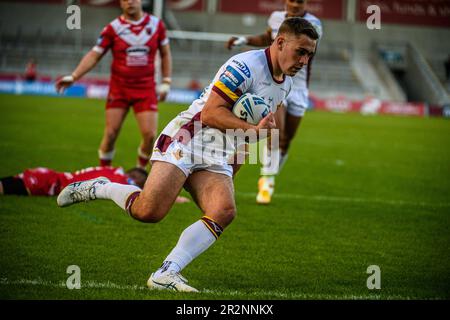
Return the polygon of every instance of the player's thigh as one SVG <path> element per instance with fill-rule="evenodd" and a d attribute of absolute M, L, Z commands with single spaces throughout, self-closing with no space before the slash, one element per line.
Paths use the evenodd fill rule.
<path fill-rule="evenodd" d="M 157 132 L 158 114 L 156 111 L 141 111 L 143 112 L 139 112 L 135 113 L 135 117 L 139 127 L 140 131 L 144 138 L 150 136 L 155 137 Z"/>
<path fill-rule="evenodd" d="M 136 114 L 147 111 L 151 111 L 156 112 L 158 111 L 157 99 L 156 92 L 154 88 L 149 88 L 143 93 L 140 91 L 131 91 L 129 92 L 129 96 L 133 97 L 131 101 L 132 101 L 133 109 Z"/>
<path fill-rule="evenodd" d="M 117 133 L 119 132 L 128 112 L 128 108 L 108 108 L 105 112 L 105 131 L 110 134 Z"/>
<path fill-rule="evenodd" d="M 289 142 L 294 136 L 306 111 L 309 104 L 308 92 L 308 88 L 298 88 L 291 92 L 287 99 L 287 104 L 284 133 Z"/>
<path fill-rule="evenodd" d="M 185 186 L 192 196 L 194 200 L 205 215 L 211 218 L 215 221 L 223 228 L 230 224 L 236 213 L 236 209 L 234 197 L 234 188 L 232 178 L 226 175 L 203 170 L 192 173 L 187 180 Z"/>
<path fill-rule="evenodd" d="M 294 137 L 296 132 L 300 126 L 303 116 L 297 116 L 287 113 L 286 115 L 285 126 L 284 133 L 285 131 L 285 136 L 290 140 Z"/>
<path fill-rule="evenodd" d="M 142 192 L 136 201 L 134 202 L 131 210 L 134 217 L 142 221 L 151 222 L 157 222 L 164 218 L 171 208 L 182 188 L 187 178 L 185 174 L 177 167 L 170 163 L 159 161 L 154 161 L 150 172 Z"/>

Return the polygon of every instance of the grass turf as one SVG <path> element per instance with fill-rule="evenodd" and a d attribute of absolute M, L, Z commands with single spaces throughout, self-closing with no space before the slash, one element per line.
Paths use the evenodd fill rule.
<path fill-rule="evenodd" d="M 356 114 L 334 114 L 314 111 L 308 113 L 292 146 L 288 161 L 277 181 L 276 195 L 271 206 L 257 206 L 254 199 L 259 168 L 255 165 L 245 165 L 235 180 L 238 216 L 217 242 L 183 271 L 192 285 L 204 291 L 199 294 L 184 294 L 146 290 L 145 283 L 148 277 L 160 264 L 175 244 L 181 232 L 200 217 L 200 212 L 193 203 L 176 205 L 162 222 L 152 225 L 140 223 L 129 218 L 111 202 L 100 201 L 59 209 L 54 198 L 6 196 L 0 197 L 0 298 L 9 299 L 450 299 L 450 124 L 449 120 L 383 116 L 364 117 Z M 72 171 L 97 164 L 97 151 L 104 125 L 104 101 L 98 100 L 0 95 L 0 176 L 12 175 L 30 167 L 45 166 L 61 171 Z M 115 165 L 134 166 L 139 136 L 136 123 L 130 113 L 118 139 Z M 65 286 L 68 265 L 78 265 L 81 270 L 81 290 L 68 290 Z M 366 287 L 367 269 L 372 264 L 381 268 L 381 290 L 370 290 Z M 187 106 L 171 104 L 160 104 L 160 128 Z"/>

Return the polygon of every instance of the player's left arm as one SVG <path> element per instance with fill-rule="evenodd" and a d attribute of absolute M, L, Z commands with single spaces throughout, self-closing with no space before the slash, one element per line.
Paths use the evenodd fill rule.
<path fill-rule="evenodd" d="M 171 51 L 169 43 L 169 39 L 166 34 L 166 28 L 164 22 L 160 19 L 158 29 L 159 52 L 161 60 L 161 66 L 162 82 L 158 89 L 158 100 L 163 101 L 165 100 L 170 90 L 172 69 L 172 58 Z"/>
<path fill-rule="evenodd" d="M 165 45 L 161 46 L 159 52 L 160 52 L 161 62 L 162 83 L 159 89 L 159 101 L 163 101 L 165 100 L 170 89 L 171 82 L 172 66 L 172 57 L 169 43 Z"/>

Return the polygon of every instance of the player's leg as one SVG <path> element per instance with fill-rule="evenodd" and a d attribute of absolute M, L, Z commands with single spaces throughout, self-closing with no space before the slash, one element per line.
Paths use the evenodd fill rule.
<path fill-rule="evenodd" d="M 129 212 L 132 217 L 140 221 L 154 223 L 158 222 L 164 218 L 171 208 L 182 188 L 187 178 L 185 174 L 178 167 L 171 163 L 159 161 L 154 161 L 148 178 L 143 190 L 134 200 L 130 199 L 131 203 L 129 203 L 130 208 Z"/>
<path fill-rule="evenodd" d="M 100 144 L 99 151 L 99 155 L 100 165 L 103 166 L 111 165 L 114 156 L 115 150 L 114 146 L 125 118 L 127 114 L 128 110 L 124 108 L 111 108 L 106 110 L 105 119 L 105 127 L 102 139 Z"/>
<path fill-rule="evenodd" d="M 308 88 L 300 85 L 298 88 L 291 92 L 287 99 L 287 106 L 285 120 L 285 126 L 280 144 L 281 153 L 280 158 L 280 171 L 287 158 L 288 152 L 291 142 L 294 138 L 297 132 L 303 118 L 309 105 L 309 93 Z"/>
<path fill-rule="evenodd" d="M 98 152 L 101 167 L 102 166 L 111 165 L 115 151 L 114 147 L 121 128 L 127 114 L 128 113 L 129 103 L 125 97 L 121 96 L 119 91 L 112 84 L 112 87 L 107 100 L 105 115 L 105 126 L 103 135 Z"/>
<path fill-rule="evenodd" d="M 257 203 L 262 204 L 267 204 L 271 202 L 272 195 L 274 191 L 275 177 L 279 171 L 279 163 L 274 164 L 273 161 L 274 159 L 278 160 L 281 156 L 280 143 L 283 137 L 285 131 L 286 109 L 283 104 L 275 114 L 276 118 L 277 127 L 279 134 L 279 141 L 273 141 L 278 143 L 272 143 L 272 139 L 266 144 L 265 149 L 263 153 L 263 165 L 260 172 L 260 177 L 258 181 L 258 193 L 256 199 Z"/>
<path fill-rule="evenodd" d="M 158 115 L 156 111 L 143 111 L 135 114 L 138 125 L 142 136 L 142 140 L 138 148 L 138 153 L 137 166 L 146 169 L 147 165 L 148 165 L 157 132 Z"/>
<path fill-rule="evenodd" d="M 271 199 L 275 189 L 275 178 L 281 170 L 288 157 L 288 150 L 291 142 L 295 135 L 307 108 L 308 104 L 308 88 L 298 88 L 291 92 L 284 103 L 286 107 L 283 119 L 283 125 L 280 131 L 280 146 L 278 154 L 279 163 L 275 171 L 261 170 L 261 174 L 262 178 L 258 181 L 258 187 L 259 191 L 257 197 L 257 203 L 263 204 L 267 204 L 271 202 Z"/>
<path fill-rule="evenodd" d="M 142 136 L 142 140 L 138 148 L 137 166 L 146 169 L 150 159 L 154 142 L 157 132 L 157 123 L 158 119 L 157 106 L 157 99 L 155 90 L 148 89 L 144 94 L 138 92 L 133 94 L 139 98 L 133 100 L 133 107 L 138 125 Z"/>
<path fill-rule="evenodd" d="M 185 279 L 181 277 L 179 273 L 194 259 L 206 250 L 216 241 L 223 231 L 232 221 L 236 214 L 236 209 L 234 199 L 234 189 L 230 171 L 230 175 L 202 170 L 191 174 L 186 182 L 185 187 L 191 194 L 204 215 L 201 219 L 186 228 L 182 233 L 176 245 L 164 261 L 162 265 L 148 280 L 148 286 L 163 289 L 169 289 L 181 291 L 195 291 L 197 290 L 187 285 Z"/>
<path fill-rule="evenodd" d="M 82 181 L 70 184 L 62 190 L 58 197 L 57 202 L 59 206 L 63 207 L 71 205 L 75 203 L 99 199 L 106 199 L 114 201 L 117 205 L 128 213 L 133 218 L 142 222 L 154 223 L 163 219 L 168 212 L 175 201 L 186 179 L 186 175 L 177 167 L 170 163 L 156 161 L 153 165 L 152 169 L 148 177 L 143 190 L 136 186 L 114 183 L 103 177 L 85 181 Z"/>
<path fill-rule="evenodd" d="M 295 136 L 297 131 L 300 126 L 303 116 L 298 116 L 287 113 L 285 121 L 285 126 L 282 136 L 281 134 L 280 145 L 281 158 L 280 161 L 280 171 L 286 159 L 290 145 L 291 142 Z"/>

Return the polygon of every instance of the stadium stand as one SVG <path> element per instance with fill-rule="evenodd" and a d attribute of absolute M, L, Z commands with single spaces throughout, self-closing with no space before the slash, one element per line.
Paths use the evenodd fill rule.
<path fill-rule="evenodd" d="M 311 90 L 316 96 L 329 97 L 344 94 L 351 99 L 362 99 L 368 96 L 375 96 L 381 99 L 401 102 L 410 101 L 421 101 L 441 105 L 449 103 L 449 82 L 445 77 L 444 63 L 450 51 L 449 41 L 442 41 L 450 37 L 449 28 L 417 27 L 391 24 L 383 25 L 384 34 L 391 34 L 388 40 L 375 30 L 368 30 L 364 23 L 346 17 L 342 19 L 323 19 L 324 36 L 313 64 Z M 1 74 L 23 74 L 27 61 L 33 57 L 37 62 L 39 75 L 54 78 L 73 69 L 82 56 L 93 46 L 101 30 L 120 11 L 114 6 L 99 7 L 82 5 L 81 30 L 68 30 L 66 26 L 66 6 L 63 2 L 59 4 L 50 1 L 42 3 L 2 1 L 0 5 L 1 16 L 0 29 L 0 64 Z M 200 11 L 175 11 L 166 6 L 165 20 L 170 33 L 174 67 L 173 87 L 188 88 L 193 79 L 202 86 L 209 83 L 211 76 L 223 62 L 237 51 L 227 51 L 224 47 L 224 41 L 229 36 L 261 33 L 266 27 L 267 15 L 243 13 L 237 14 L 219 12 L 211 9 L 212 4 Z M 88 76 L 97 79 L 107 79 L 111 60 L 109 53 Z M 422 79 L 420 87 L 414 87 L 417 76 Z M 9 16 L 7 12 L 17 12 Z"/>

